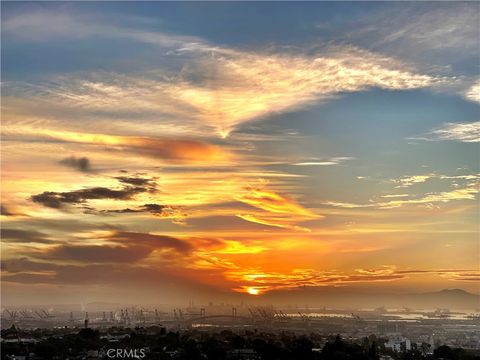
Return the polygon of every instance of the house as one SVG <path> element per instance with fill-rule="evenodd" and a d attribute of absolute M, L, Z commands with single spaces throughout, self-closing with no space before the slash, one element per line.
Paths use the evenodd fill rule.
<path fill-rule="evenodd" d="M 229 360 L 260 360 L 260 356 L 252 349 L 235 349 L 228 352 L 227 355 L 226 359 Z"/>
<path fill-rule="evenodd" d="M 396 337 L 394 338 L 390 338 L 385 344 L 385 348 L 393 350 L 395 352 L 403 352 L 411 350 L 411 341 L 408 339 L 404 337 Z"/>

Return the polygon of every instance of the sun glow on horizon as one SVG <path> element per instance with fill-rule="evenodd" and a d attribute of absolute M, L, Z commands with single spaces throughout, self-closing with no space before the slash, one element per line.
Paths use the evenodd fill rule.
<path fill-rule="evenodd" d="M 251 295 L 258 295 L 260 294 L 260 290 L 258 288 L 252 287 L 248 287 L 247 289 L 247 293 Z"/>

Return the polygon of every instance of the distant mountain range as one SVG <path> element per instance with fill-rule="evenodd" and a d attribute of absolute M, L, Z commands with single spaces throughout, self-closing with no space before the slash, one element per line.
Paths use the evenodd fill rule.
<path fill-rule="evenodd" d="M 215 302 L 222 302 L 236 304 L 242 301 L 246 304 L 271 304 L 276 306 L 295 305 L 302 307 L 307 305 L 311 307 L 323 307 L 351 309 L 366 308 L 375 308 L 383 306 L 387 308 L 398 308 L 407 307 L 413 309 L 434 309 L 438 308 L 474 312 L 480 312 L 480 296 L 461 289 L 447 289 L 431 292 L 403 294 L 371 292 L 366 289 L 353 289 L 333 287 L 325 287 L 323 288 L 306 288 L 294 291 L 281 291 L 268 293 L 263 296 L 240 295 L 230 294 L 222 298 L 218 297 Z M 85 304 L 66 304 L 34 305 L 26 306 L 32 308 L 51 308 L 58 311 L 112 311 L 129 305 L 118 302 L 103 302 L 99 301 Z M 187 304 L 171 304 L 175 306 L 181 307 Z M 198 303 L 208 301 L 198 299 Z M 157 306 L 151 301 L 151 306 Z M 147 305 L 138 303 L 137 305 Z"/>
<path fill-rule="evenodd" d="M 445 289 L 433 292 L 403 294 L 381 293 L 368 292 L 360 290 L 356 290 L 335 288 L 322 288 L 320 289 L 305 289 L 293 292 L 281 292 L 267 294 L 263 300 L 268 302 L 277 303 L 281 303 L 292 302 L 298 304 L 309 304 L 309 306 L 321 306 L 341 308 L 374 308 L 382 306 L 389 308 L 400 308 L 405 307 L 421 309 L 447 308 L 452 309 L 475 311 L 480 309 L 480 296 L 461 289 Z"/>
<path fill-rule="evenodd" d="M 436 292 L 432 292 L 412 294 L 401 296 L 401 298 L 405 298 L 405 301 L 411 302 L 412 304 L 418 304 L 416 306 L 433 304 L 437 307 L 457 308 L 468 309 L 476 309 L 480 308 L 480 296 L 473 294 L 461 289 L 444 289 Z"/>

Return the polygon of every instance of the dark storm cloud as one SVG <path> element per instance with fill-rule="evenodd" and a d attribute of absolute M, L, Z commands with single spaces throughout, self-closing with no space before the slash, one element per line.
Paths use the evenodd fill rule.
<path fill-rule="evenodd" d="M 47 238 L 43 233 L 37 231 L 14 229 L 8 229 L 2 228 L 0 232 L 2 241 L 8 242 L 23 243 L 51 243 L 52 241 Z"/>
<path fill-rule="evenodd" d="M 130 243 L 141 244 L 149 247 L 156 248 L 169 248 L 181 253 L 186 253 L 192 250 L 192 245 L 185 241 L 181 239 L 169 236 L 135 232 L 117 232 L 110 236 L 108 240 L 124 243 Z"/>
<path fill-rule="evenodd" d="M 80 246 L 70 245 L 60 245 L 49 250 L 41 257 L 47 259 L 68 260 L 92 263 L 133 263 L 148 257 L 154 249 L 150 247 L 133 245 L 134 246 L 117 246 L 95 245 Z"/>
<path fill-rule="evenodd" d="M 76 204 L 83 203 L 89 200 L 104 199 L 127 200 L 140 193 L 148 191 L 148 189 L 141 187 L 127 187 L 117 190 L 104 187 L 93 187 L 95 188 L 90 188 L 66 192 L 44 192 L 40 194 L 31 196 L 31 200 L 44 206 L 59 209 L 65 204 Z"/>
<path fill-rule="evenodd" d="M 67 167 L 69 167 L 82 172 L 88 172 L 91 170 L 91 166 L 90 161 L 87 157 L 80 157 L 78 158 L 74 156 L 63 158 L 59 163 Z"/>

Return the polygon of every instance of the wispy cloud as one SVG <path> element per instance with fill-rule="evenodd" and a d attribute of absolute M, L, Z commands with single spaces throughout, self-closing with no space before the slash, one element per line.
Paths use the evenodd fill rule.
<path fill-rule="evenodd" d="M 2 241 L 8 243 L 8 242 L 29 243 L 36 243 L 47 244 L 52 242 L 46 235 L 38 231 L 32 230 L 2 228 L 0 232 L 1 233 Z"/>
<path fill-rule="evenodd" d="M 351 160 L 355 158 L 351 157 L 334 157 L 329 159 L 321 160 L 316 160 L 301 162 L 294 163 L 293 165 L 300 166 L 322 166 L 337 165 L 345 161 Z"/>
<path fill-rule="evenodd" d="M 373 202 L 364 204 L 340 202 L 328 201 L 323 204 L 343 208 L 366 208 L 371 207 L 387 209 L 399 207 L 407 205 L 432 204 L 439 203 L 447 203 L 451 201 L 466 200 L 475 200 L 476 196 L 479 192 L 478 186 L 474 183 L 469 186 L 449 191 L 439 192 L 427 194 L 409 199 L 393 200 L 385 202 Z"/>
<path fill-rule="evenodd" d="M 439 203 L 446 203 L 457 200 L 474 200 L 479 192 L 478 185 L 479 174 L 459 175 L 448 175 L 432 173 L 428 174 L 408 176 L 390 180 L 391 182 L 399 184 L 394 188 L 409 188 L 416 184 L 424 183 L 435 179 L 440 180 L 453 181 L 452 185 L 456 189 L 436 192 L 429 192 L 422 194 L 389 194 L 379 196 L 387 201 L 381 201 L 371 200 L 367 203 L 355 203 L 331 201 L 324 202 L 325 205 L 350 209 L 359 208 L 377 208 L 384 209 L 401 207 L 407 205 L 425 205 Z"/>
<path fill-rule="evenodd" d="M 31 11 L 14 14 L 2 22 L 2 32 L 7 35 L 15 37 L 17 41 L 34 42 L 48 42 L 61 39 L 103 38 L 110 39 L 115 38 L 128 39 L 164 47 L 185 48 L 193 49 L 196 45 L 200 46 L 205 41 L 193 36 L 174 35 L 155 31 L 150 31 L 135 27 L 122 26 L 112 17 L 107 18 L 91 13 L 83 13 L 79 11 L 68 11 L 64 9 L 51 9 L 45 10 L 37 9 Z M 136 23 L 151 23 L 151 19 L 135 17 Z M 124 17 L 123 21 L 129 19 Z"/>
<path fill-rule="evenodd" d="M 44 13 L 35 13 L 8 19 L 4 26 L 6 33 L 16 36 L 47 38 L 51 36 L 112 36 L 128 38 L 172 49 L 166 56 L 173 62 L 184 64 L 180 72 L 154 70 L 135 74 L 102 73 L 62 76 L 40 84 L 7 84 L 6 88 L 13 98 L 29 93 L 31 102 L 46 104 L 49 111 L 65 112 L 65 108 L 87 115 L 119 116 L 135 113 L 154 119 L 160 115 L 168 119 L 182 119 L 182 123 L 213 128 L 220 135 L 224 137 L 246 122 L 262 119 L 271 114 L 288 111 L 330 99 L 343 93 L 362 91 L 372 88 L 403 90 L 429 87 L 451 81 L 449 79 L 421 73 L 396 59 L 352 46 L 326 46 L 313 54 L 300 50 L 294 53 L 273 51 L 267 52 L 256 52 L 224 47 L 214 47 L 202 39 L 170 35 L 158 32 L 145 32 L 98 23 L 86 16 L 67 14 L 55 16 Z"/>
<path fill-rule="evenodd" d="M 450 70 L 447 61 L 456 58 L 477 55 L 476 48 L 478 40 L 478 9 L 475 3 L 453 3 L 438 7 L 429 6 L 432 4 L 412 3 L 408 5 L 401 4 L 371 12 L 366 16 L 359 18 L 355 18 L 348 27 L 347 39 L 356 43 L 364 44 L 371 48 L 400 56 L 424 64 L 439 64 L 445 70 Z"/>
<path fill-rule="evenodd" d="M 220 134 L 226 135 L 238 125 L 251 120 L 261 118 L 270 113 L 285 111 L 320 100 L 326 100 L 339 93 L 359 91 L 372 87 L 378 87 L 388 89 L 410 89 L 429 86 L 441 80 L 427 75 L 421 75 L 409 70 L 402 64 L 397 61 L 353 47 L 334 47 L 312 56 L 283 54 L 262 54 L 232 50 L 221 50 L 195 71 L 210 74 L 201 85 L 183 81 L 168 89 L 172 95 L 194 108 L 216 127 Z"/>
<path fill-rule="evenodd" d="M 445 123 L 441 127 L 434 129 L 428 133 L 424 136 L 418 137 L 412 137 L 408 139 L 414 140 L 437 141 L 455 141 L 469 143 L 475 143 L 480 141 L 480 121 L 475 121 L 473 122 Z"/>
<path fill-rule="evenodd" d="M 480 142 L 480 123 L 478 120 L 477 122 L 467 123 L 447 123 L 441 128 L 432 131 L 433 138 L 437 140 L 451 140 L 465 142 Z"/>
<path fill-rule="evenodd" d="M 408 176 L 398 179 L 394 179 L 393 181 L 400 184 L 399 185 L 395 187 L 400 188 L 404 188 L 412 186 L 413 184 L 422 183 L 436 176 L 433 174 L 429 174 L 431 175 L 422 175 Z"/>
<path fill-rule="evenodd" d="M 283 228 L 302 231 L 309 231 L 309 229 L 296 225 L 296 223 L 317 218 L 323 217 L 306 208 L 293 199 L 272 191 L 266 188 L 266 182 L 264 181 L 257 186 L 250 186 L 245 188 L 243 192 L 235 196 L 235 200 L 249 205 L 257 209 L 264 210 L 261 212 L 237 214 L 236 216 L 244 220 L 255 223 L 270 226 Z"/>
<path fill-rule="evenodd" d="M 468 89 L 465 92 L 465 97 L 470 100 L 476 102 L 480 102 L 480 79 L 479 79 Z"/>
<path fill-rule="evenodd" d="M 429 8 L 419 9 L 413 6 L 409 8 L 408 7 L 401 11 L 398 17 L 385 17 L 385 21 L 393 21 L 396 25 L 390 27 L 390 32 L 384 37 L 383 42 L 398 45 L 400 44 L 421 47 L 430 50 L 450 48 L 456 49 L 461 48 L 467 49 L 475 44 L 478 37 L 478 30 L 477 25 L 478 17 L 473 4 L 464 4 L 460 6 L 433 9 Z"/>
<path fill-rule="evenodd" d="M 411 195 L 407 194 L 389 194 L 387 195 L 383 195 L 380 197 L 385 198 L 397 198 L 408 197 Z"/>
<path fill-rule="evenodd" d="M 444 74 L 456 79 L 435 88 L 439 92 L 459 95 L 473 101 L 478 101 L 478 88 L 474 94 L 475 87 L 470 88 L 473 79 L 477 78 L 478 48 L 478 6 L 473 3 L 465 2 L 461 3 L 445 3 L 440 7 L 435 7 L 430 4 L 424 3 L 397 4 L 370 12 L 364 17 L 354 18 L 352 22 L 344 25 L 347 30 L 345 40 L 371 50 L 381 52 L 415 64 L 420 69 L 428 73 Z"/>
<path fill-rule="evenodd" d="M 237 196 L 236 199 L 239 201 L 263 210 L 274 213 L 291 214 L 312 217 L 317 216 L 313 212 L 305 208 L 292 199 L 290 199 L 277 193 L 270 191 L 261 186 L 259 187 L 248 187 L 245 193 Z"/>
<path fill-rule="evenodd" d="M 246 221 L 254 223 L 268 226 L 281 228 L 293 230 L 298 231 L 303 231 L 307 232 L 311 231 L 310 229 L 292 224 L 299 221 L 302 219 L 288 217 L 284 216 L 276 216 L 261 214 L 257 215 L 251 214 L 237 214 L 236 216 Z"/>

